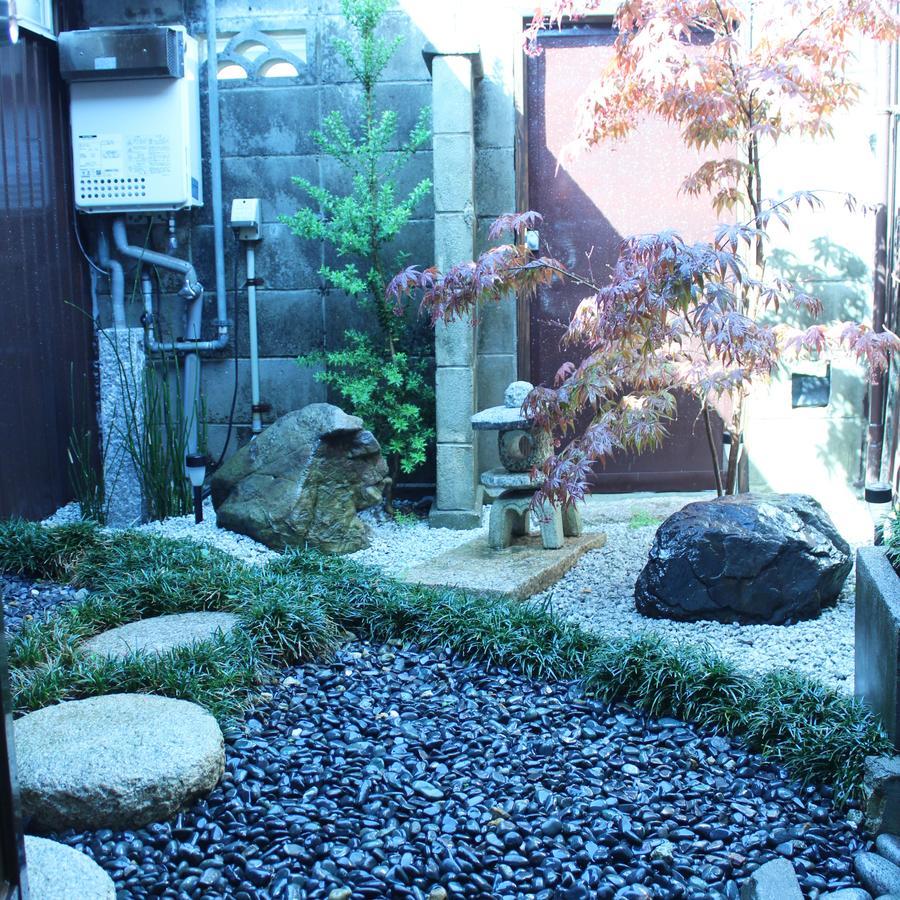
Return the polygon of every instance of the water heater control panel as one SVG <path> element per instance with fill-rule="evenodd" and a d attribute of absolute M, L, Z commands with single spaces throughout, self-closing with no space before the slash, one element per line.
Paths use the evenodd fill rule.
<path fill-rule="evenodd" d="M 169 65 L 151 73 L 128 62 L 135 54 L 135 44 L 148 46 L 147 57 L 154 46 L 154 33 L 146 28 L 138 36 L 128 29 L 102 29 L 99 42 L 96 29 L 68 34 L 86 36 L 80 45 L 77 38 L 65 41 L 65 52 L 77 57 L 80 66 L 70 83 L 73 167 L 76 207 L 87 213 L 176 211 L 203 203 L 201 170 L 198 63 L 198 44 L 183 28 L 164 26 L 168 42 Z M 172 46 L 178 54 L 178 60 L 172 60 Z M 122 46 L 122 56 L 117 55 L 117 46 Z"/>

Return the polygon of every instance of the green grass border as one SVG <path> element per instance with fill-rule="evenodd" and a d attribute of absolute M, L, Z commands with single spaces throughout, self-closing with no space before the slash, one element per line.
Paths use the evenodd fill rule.
<path fill-rule="evenodd" d="M 0 524 L 0 571 L 90 588 L 88 598 L 64 607 L 48 621 L 29 623 L 10 640 L 9 655 L 15 709 L 20 713 L 61 701 L 120 691 L 154 692 L 201 703 L 228 727 L 281 666 L 330 656 L 348 636 L 446 648 L 466 658 L 480 660 L 544 680 L 581 679 L 588 693 L 610 702 L 624 701 L 654 716 L 671 716 L 744 738 L 752 749 L 785 766 L 799 781 L 831 784 L 839 804 L 861 799 L 865 757 L 892 751 L 876 717 L 859 702 L 799 673 L 782 670 L 759 677 L 744 674 L 708 647 L 672 643 L 649 635 L 612 639 L 587 632 L 535 604 L 399 583 L 366 566 L 312 552 L 288 552 L 264 568 L 246 566 L 219 550 L 139 532 L 107 532 L 85 524 L 50 527 L 13 520 Z M 80 654 L 77 642 L 111 627 L 155 615 L 201 610 L 229 611 L 240 616 L 242 627 L 231 635 L 158 657 L 135 655 L 117 662 Z"/>

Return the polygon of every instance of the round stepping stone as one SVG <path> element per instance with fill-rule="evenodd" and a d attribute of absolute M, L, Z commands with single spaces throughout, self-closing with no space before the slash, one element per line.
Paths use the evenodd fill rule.
<path fill-rule="evenodd" d="M 86 855 L 68 846 L 41 837 L 27 836 L 24 838 L 30 897 L 34 900 L 70 900 L 74 897 L 84 900 L 115 900 L 116 893 L 113 881 L 105 871 Z"/>
<path fill-rule="evenodd" d="M 854 867 L 857 876 L 864 886 L 873 896 L 878 897 L 884 894 L 900 894 L 900 868 L 896 865 L 879 855 L 869 852 L 859 852 L 854 858 Z"/>
<path fill-rule="evenodd" d="M 113 658 L 123 658 L 135 652 L 159 654 L 207 640 L 219 634 L 226 634 L 239 625 L 239 617 L 230 613 L 214 612 L 195 612 L 154 617 L 130 623 L 104 632 L 83 642 L 82 647 L 90 653 Z"/>
<path fill-rule="evenodd" d="M 216 719 L 198 705 L 185 701 L 144 694 L 114 694 L 82 700 L 65 702 L 33 712 L 16 721 L 14 734 L 23 812 L 33 831 L 49 832 L 67 829 L 131 828 L 166 819 L 186 804 L 214 789 L 224 770 L 224 740 Z"/>

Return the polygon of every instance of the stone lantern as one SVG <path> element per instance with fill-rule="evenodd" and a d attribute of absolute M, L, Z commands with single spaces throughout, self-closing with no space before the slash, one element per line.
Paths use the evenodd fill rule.
<path fill-rule="evenodd" d="M 536 472 L 550 456 L 553 448 L 550 432 L 535 427 L 533 420 L 522 411 L 522 404 L 534 387 L 529 382 L 517 381 L 509 385 L 504 394 L 504 405 L 488 408 L 471 417 L 473 430 L 494 430 L 498 432 L 498 448 L 502 466 L 483 473 L 481 483 L 487 488 L 502 490 L 491 505 L 488 540 L 490 548 L 498 550 L 511 546 L 516 538 L 530 535 L 534 493 L 543 483 L 543 476 Z M 558 549 L 563 546 L 564 538 L 578 536 L 583 532 L 580 512 L 574 503 L 565 507 L 544 501 L 534 512 L 540 526 L 542 546 L 546 549 Z"/>

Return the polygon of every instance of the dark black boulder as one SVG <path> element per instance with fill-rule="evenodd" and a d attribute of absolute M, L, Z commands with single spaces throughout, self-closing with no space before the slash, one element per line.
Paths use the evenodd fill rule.
<path fill-rule="evenodd" d="M 835 603 L 851 567 L 850 549 L 820 505 L 810 496 L 795 494 L 744 494 L 690 504 L 672 515 L 658 528 L 649 559 L 634 585 L 637 610 L 645 616 L 689 621 L 708 620 L 746 624 L 787 624 L 817 616 L 823 608 Z"/>

